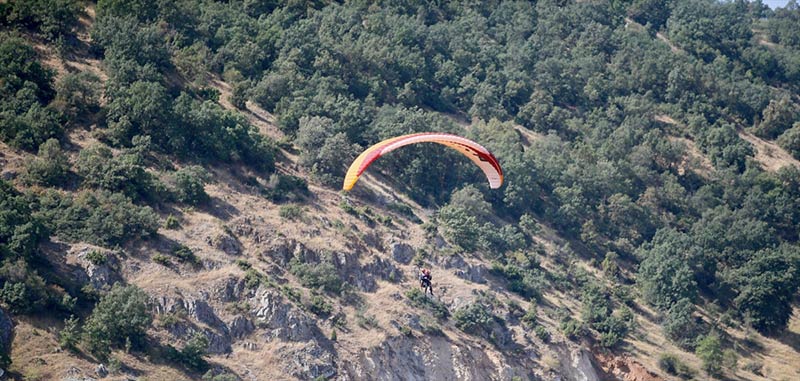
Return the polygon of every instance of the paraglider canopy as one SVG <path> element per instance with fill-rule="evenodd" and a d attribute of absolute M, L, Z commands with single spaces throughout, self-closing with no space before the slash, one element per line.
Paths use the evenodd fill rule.
<path fill-rule="evenodd" d="M 500 188 L 503 181 L 503 173 L 498 161 L 492 153 L 482 146 L 475 142 L 466 138 L 455 135 L 444 133 L 425 132 L 400 136 L 381 141 L 362 152 L 351 164 L 344 179 L 343 190 L 347 191 L 351 190 L 359 178 L 369 165 L 383 155 L 394 150 L 407 145 L 426 142 L 438 143 L 456 150 L 469 158 L 484 172 L 492 189 Z"/>

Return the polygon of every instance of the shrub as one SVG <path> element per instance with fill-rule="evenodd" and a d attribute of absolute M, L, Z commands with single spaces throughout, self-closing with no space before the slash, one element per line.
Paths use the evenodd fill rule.
<path fill-rule="evenodd" d="M 437 319 L 445 319 L 449 316 L 449 312 L 447 308 L 443 303 L 430 298 L 418 288 L 413 288 L 404 294 L 409 300 L 410 304 L 415 307 L 429 309 Z"/>
<path fill-rule="evenodd" d="M 567 318 L 561 322 L 560 327 L 562 333 L 569 339 L 574 340 L 580 337 L 584 334 L 584 329 L 583 324 L 576 320 L 571 318 Z"/>
<path fill-rule="evenodd" d="M 180 228 L 180 223 L 178 219 L 174 216 L 171 214 L 165 219 L 164 226 L 165 228 L 171 230 L 176 230 Z"/>
<path fill-rule="evenodd" d="M 323 296 L 315 294 L 311 296 L 308 306 L 309 310 L 313 313 L 317 315 L 322 317 L 326 317 L 330 315 L 333 310 L 333 306 L 325 300 Z"/>
<path fill-rule="evenodd" d="M 156 254 L 151 258 L 154 262 L 166 267 L 168 267 L 172 265 L 170 258 L 168 256 L 161 254 Z"/>
<path fill-rule="evenodd" d="M 308 188 L 306 180 L 302 178 L 290 175 L 276 174 L 272 174 L 269 179 L 266 189 L 262 191 L 272 202 L 280 202 L 288 200 L 297 200 L 308 193 Z"/>
<path fill-rule="evenodd" d="M 359 310 L 356 314 L 356 324 L 360 327 L 365 329 L 378 328 L 379 326 L 377 319 L 375 315 L 365 315 L 363 311 Z"/>
<path fill-rule="evenodd" d="M 794 126 L 783 133 L 777 140 L 778 145 L 779 145 L 790 153 L 796 159 L 800 160 L 800 122 L 796 122 Z"/>
<path fill-rule="evenodd" d="M 93 145 L 81 151 L 76 164 L 76 172 L 83 177 L 83 185 L 115 192 L 121 192 L 134 199 L 150 199 L 157 198 L 158 193 L 163 186 L 143 165 L 143 159 L 136 149 L 124 150 L 122 154 L 114 156 L 110 148 L 102 145 Z"/>
<path fill-rule="evenodd" d="M 534 327 L 537 326 L 537 309 L 535 304 L 531 302 L 530 306 L 522 318 L 522 321 L 530 327 Z"/>
<path fill-rule="evenodd" d="M 302 263 L 294 257 L 290 263 L 290 272 L 297 277 L 302 285 L 308 288 L 316 289 L 320 288 L 328 292 L 334 293 L 338 293 L 342 291 L 343 283 L 332 264 L 328 262 L 315 263 Z"/>
<path fill-rule="evenodd" d="M 96 250 L 91 250 L 93 251 L 88 252 L 86 256 L 86 259 L 90 262 L 97 266 L 105 264 L 107 262 L 108 258 L 107 254 L 104 252 Z"/>
<path fill-rule="evenodd" d="M 290 220 L 297 220 L 302 218 L 303 214 L 303 209 L 299 206 L 295 204 L 290 204 L 286 205 L 282 205 L 279 209 L 279 217 Z"/>
<path fill-rule="evenodd" d="M 184 366 L 192 371 L 202 372 L 208 370 L 208 364 L 204 357 L 208 349 L 209 340 L 202 332 L 195 332 L 195 334 L 188 340 L 180 351 L 171 345 L 167 345 L 165 354 L 167 358 Z"/>
<path fill-rule="evenodd" d="M 534 329 L 535 335 L 541 340 L 546 343 L 548 343 L 550 339 L 551 336 L 549 332 L 545 327 L 541 325 L 537 325 Z"/>
<path fill-rule="evenodd" d="M 155 234 L 159 225 L 157 216 L 150 207 L 136 205 L 128 198 L 120 194 L 103 191 L 84 191 L 72 196 L 61 196 L 56 193 L 49 193 L 40 198 L 41 213 L 45 220 L 61 238 L 73 241 L 83 241 L 99 245 L 110 246 L 122 244 L 132 239 L 142 238 Z"/>
<path fill-rule="evenodd" d="M 112 346 L 120 346 L 130 343 L 137 347 L 141 347 L 144 343 L 146 332 L 152 321 L 148 306 L 148 295 L 136 286 L 121 286 L 117 283 L 106 296 L 101 298 L 84 325 L 84 339 L 90 352 L 104 357 L 109 353 Z"/>
<path fill-rule="evenodd" d="M 489 307 L 482 303 L 472 303 L 456 311 L 453 315 L 456 327 L 467 333 L 481 336 L 490 332 L 495 319 L 495 317 Z"/>
<path fill-rule="evenodd" d="M 187 166 L 176 171 L 174 175 L 174 182 L 176 198 L 180 202 L 192 205 L 200 205 L 206 203 L 210 198 L 203 188 L 207 178 L 207 173 L 201 166 Z"/>
<path fill-rule="evenodd" d="M 26 162 L 25 174 L 23 178 L 26 183 L 49 186 L 54 186 L 63 183 L 66 178 L 69 168 L 68 158 L 61 148 L 58 140 L 50 138 L 39 147 L 38 157 Z"/>
<path fill-rule="evenodd" d="M 508 281 L 508 290 L 527 298 L 538 299 L 541 295 L 541 291 L 545 281 L 542 273 L 538 271 L 529 269 L 525 269 L 513 264 L 508 264 L 504 265 L 498 262 L 493 262 L 491 272 L 504 278 Z"/>
<path fill-rule="evenodd" d="M 695 353 L 703 363 L 703 369 L 710 375 L 715 376 L 720 374 L 722 366 L 723 356 L 720 339 L 715 333 L 711 333 L 699 340 L 696 348 Z"/>
<path fill-rule="evenodd" d="M 180 244 L 172 249 L 172 255 L 178 258 L 180 262 L 189 263 L 195 265 L 200 265 L 200 261 L 199 259 L 190 248 L 184 245 Z"/>
<path fill-rule="evenodd" d="M 660 369 L 671 375 L 680 377 L 684 379 L 690 379 L 694 377 L 694 372 L 684 363 L 679 359 L 676 355 L 667 353 L 660 356 L 658 360 L 658 365 Z"/>
<path fill-rule="evenodd" d="M 74 315 L 64 321 L 64 327 L 59 333 L 59 343 L 60 347 L 71 351 L 75 351 L 78 343 L 80 339 L 79 321 Z"/>

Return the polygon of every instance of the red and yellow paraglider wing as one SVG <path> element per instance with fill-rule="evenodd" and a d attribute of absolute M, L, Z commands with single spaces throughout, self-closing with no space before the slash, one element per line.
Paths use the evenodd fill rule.
<path fill-rule="evenodd" d="M 343 189 L 348 190 L 352 189 L 357 180 L 371 163 L 384 154 L 406 145 L 427 142 L 439 143 L 454 149 L 466 156 L 481 168 L 489 181 L 491 188 L 495 189 L 501 187 L 503 180 L 502 170 L 496 158 L 486 149 L 480 145 L 468 139 L 454 135 L 441 133 L 418 133 L 387 139 L 372 146 L 360 154 L 350 166 L 344 180 Z"/>

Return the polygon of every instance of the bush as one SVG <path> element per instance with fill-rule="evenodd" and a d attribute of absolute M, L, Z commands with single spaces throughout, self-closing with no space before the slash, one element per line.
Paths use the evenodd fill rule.
<path fill-rule="evenodd" d="M 122 346 L 130 343 L 137 347 L 141 347 L 144 343 L 147 330 L 152 322 L 152 318 L 149 312 L 148 302 L 149 296 L 136 286 L 121 286 L 116 283 L 109 293 L 101 298 L 84 325 L 84 339 L 90 352 L 103 357 L 107 356 L 113 346 Z"/>
<path fill-rule="evenodd" d="M 176 230 L 180 228 L 180 223 L 178 219 L 174 216 L 170 214 L 166 219 L 164 222 L 164 227 L 167 229 L 172 230 Z"/>
<path fill-rule="evenodd" d="M 663 354 L 659 357 L 658 362 L 658 367 L 667 373 L 667 374 L 680 377 L 684 379 L 690 379 L 694 377 L 694 372 L 674 354 L 668 354 Z"/>
<path fill-rule="evenodd" d="M 778 145 L 779 145 L 786 150 L 796 159 L 800 160 L 800 122 L 794 124 L 794 126 L 783 133 L 777 140 Z"/>
<path fill-rule="evenodd" d="M 322 289 L 328 292 L 339 294 L 342 291 L 343 283 L 332 264 L 328 262 L 315 263 L 302 263 L 294 257 L 290 263 L 290 272 L 298 278 L 301 284 L 305 287 L 315 289 Z"/>
<path fill-rule="evenodd" d="M 115 156 L 108 147 L 101 145 L 93 145 L 81 151 L 76 164 L 76 172 L 83 177 L 83 184 L 90 187 L 102 189 L 114 192 L 121 192 L 134 199 L 152 199 L 157 198 L 159 191 L 163 186 L 143 165 L 143 160 L 139 152 L 135 149 L 124 150 L 122 154 Z"/>
<path fill-rule="evenodd" d="M 574 340 L 584 335 L 584 329 L 583 324 L 576 320 L 571 318 L 567 318 L 561 322 L 560 327 L 562 333 L 569 339 Z"/>
<path fill-rule="evenodd" d="M 543 274 L 537 270 L 525 269 L 513 264 L 508 264 L 504 265 L 498 262 L 493 262 L 491 272 L 497 275 L 504 277 L 508 282 L 507 286 L 508 290 L 516 293 L 526 298 L 537 299 L 541 297 L 541 291 L 545 282 Z"/>
<path fill-rule="evenodd" d="M 280 202 L 288 200 L 297 200 L 308 193 L 308 188 L 306 180 L 302 178 L 290 175 L 276 174 L 272 174 L 269 179 L 267 188 L 263 190 L 265 196 L 274 202 Z"/>
<path fill-rule="evenodd" d="M 286 205 L 282 205 L 279 209 L 279 217 L 290 220 L 298 220 L 302 218 L 304 213 L 303 214 L 303 209 L 299 206 L 295 204 L 290 204 Z"/>
<path fill-rule="evenodd" d="M 715 376 L 720 374 L 722 366 L 723 356 L 723 352 L 721 348 L 721 343 L 719 338 L 715 333 L 711 333 L 699 340 L 696 348 L 695 353 L 703 363 L 703 369 L 710 375 Z"/>
<path fill-rule="evenodd" d="M 172 263 L 169 257 L 165 255 L 161 254 L 156 254 L 151 258 L 154 262 L 166 267 L 168 267 L 172 265 Z"/>
<path fill-rule="evenodd" d="M 202 332 L 195 332 L 193 336 L 189 339 L 180 351 L 171 345 L 167 345 L 165 349 L 165 357 L 172 361 L 180 364 L 193 371 L 200 372 L 205 372 L 208 368 L 208 364 L 204 357 L 208 349 L 209 340 Z"/>
<path fill-rule="evenodd" d="M 90 72 L 84 71 L 76 73 L 69 73 L 63 76 L 56 86 L 57 94 L 55 102 L 63 112 L 73 118 L 86 116 L 84 114 L 89 112 L 93 112 L 99 109 L 100 79 L 95 75 Z"/>
<path fill-rule="evenodd" d="M 323 296 L 315 294 L 311 296 L 308 306 L 309 310 L 313 313 L 321 317 L 326 317 L 331 314 L 333 310 L 333 306 L 325 300 Z"/>
<path fill-rule="evenodd" d="M 172 249 L 172 255 L 178 258 L 180 262 L 188 263 L 194 265 L 200 265 L 200 261 L 199 259 L 190 248 L 184 245 L 180 244 Z"/>
<path fill-rule="evenodd" d="M 26 183 L 48 186 L 54 186 L 62 184 L 66 179 L 69 169 L 69 163 L 68 158 L 61 148 L 58 140 L 50 138 L 39 147 L 38 157 L 26 162 L 25 174 L 23 178 Z"/>
<path fill-rule="evenodd" d="M 145 238 L 156 233 L 159 226 L 158 217 L 150 207 L 136 205 L 128 198 L 121 194 L 104 191 L 83 191 L 71 196 L 49 191 L 40 197 L 38 213 L 51 229 L 62 239 L 69 241 L 81 241 L 108 247 L 122 244 L 130 240 Z"/>
<path fill-rule="evenodd" d="M 522 318 L 523 322 L 530 327 L 536 327 L 538 323 L 537 322 L 537 309 L 535 304 L 531 302 L 530 306 Z"/>
<path fill-rule="evenodd" d="M 64 327 L 59 333 L 59 343 L 60 347 L 71 351 L 75 351 L 77 347 L 76 347 L 80 339 L 79 321 L 76 317 L 72 316 L 70 318 L 66 319 L 64 323 Z"/>
<path fill-rule="evenodd" d="M 456 311 L 453 315 L 456 327 L 467 333 L 475 335 L 483 336 L 492 331 L 492 326 L 496 318 L 489 307 L 482 303 L 473 303 Z"/>
<path fill-rule="evenodd" d="M 93 251 L 88 252 L 86 256 L 86 259 L 90 262 L 97 266 L 105 264 L 107 262 L 108 258 L 107 254 L 104 252 L 96 250 L 91 250 Z"/>
<path fill-rule="evenodd" d="M 548 343 L 550 339 L 551 336 L 549 332 L 545 327 L 541 325 L 537 325 L 534 329 L 535 335 L 541 340 L 546 343 Z"/>
<path fill-rule="evenodd" d="M 184 203 L 191 205 L 200 205 L 205 203 L 210 199 L 209 195 L 205 192 L 204 187 L 208 173 L 201 166 L 187 166 L 175 172 L 174 177 L 175 194 L 178 201 Z"/>
<path fill-rule="evenodd" d="M 418 288 L 413 288 L 404 294 L 409 300 L 410 304 L 414 307 L 427 309 L 431 311 L 436 318 L 441 319 L 445 319 L 449 316 L 449 312 L 447 308 L 443 303 L 430 298 Z"/>

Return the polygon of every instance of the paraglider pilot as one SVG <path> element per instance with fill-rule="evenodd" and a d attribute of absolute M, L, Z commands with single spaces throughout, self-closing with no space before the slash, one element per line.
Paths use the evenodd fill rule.
<path fill-rule="evenodd" d="M 429 269 L 425 268 L 422 268 L 419 274 L 420 286 L 424 290 L 424 294 L 430 292 L 431 296 L 433 296 L 433 292 L 431 280 L 432 280 L 431 274 Z"/>

